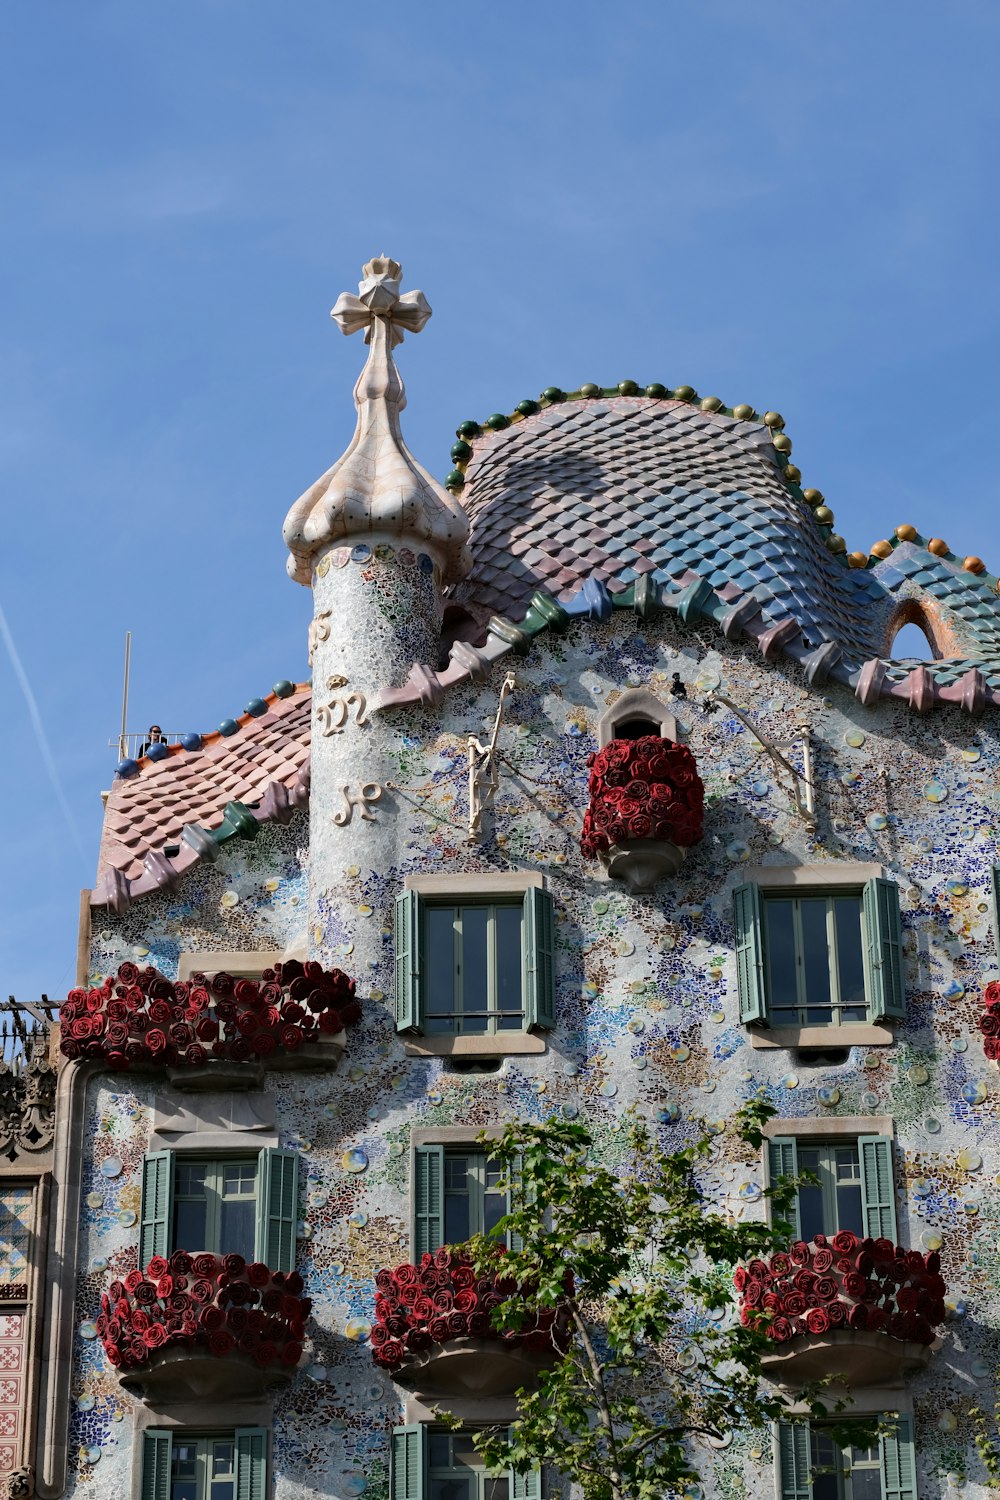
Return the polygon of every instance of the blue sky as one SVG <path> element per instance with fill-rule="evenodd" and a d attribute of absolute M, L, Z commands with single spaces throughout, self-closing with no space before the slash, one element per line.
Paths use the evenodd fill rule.
<path fill-rule="evenodd" d="M 124 631 L 134 632 L 132 727 L 211 728 L 281 677 L 304 678 L 309 594 L 286 580 L 280 526 L 290 502 L 342 452 L 354 424 L 351 391 L 364 351 L 330 324 L 327 310 L 373 252 L 393 253 L 436 310 L 425 332 L 402 347 L 409 446 L 442 476 L 455 426 L 556 384 L 657 380 L 783 411 L 805 482 L 823 489 L 851 548 L 864 548 L 904 520 L 1000 568 L 997 531 L 998 141 L 1000 12 L 992 3 L 696 3 L 622 6 L 586 0 L 527 8 L 463 3 L 348 5 L 329 0 L 32 1 L 0 16 L 0 479 L 6 540 L 0 552 L 3 844 L 0 878 L 0 985 L 22 998 L 62 994 L 73 979 L 79 889 L 94 882 L 103 789 L 111 782 Z"/>

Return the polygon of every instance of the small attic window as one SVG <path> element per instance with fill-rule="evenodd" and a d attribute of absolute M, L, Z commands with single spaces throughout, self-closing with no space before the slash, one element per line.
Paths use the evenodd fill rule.
<path fill-rule="evenodd" d="M 637 716 L 623 721 L 616 721 L 614 739 L 636 740 L 645 736 L 661 736 L 661 730 L 660 723 L 649 718 Z"/>
<path fill-rule="evenodd" d="M 602 715 L 598 724 L 598 743 L 602 747 L 614 739 L 634 740 L 646 735 L 656 735 L 672 741 L 677 741 L 678 731 L 675 717 L 660 700 L 648 688 L 627 689 Z"/>

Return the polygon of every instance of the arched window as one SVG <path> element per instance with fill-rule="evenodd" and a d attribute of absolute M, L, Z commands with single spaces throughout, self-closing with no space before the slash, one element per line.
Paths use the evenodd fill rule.
<path fill-rule="evenodd" d="M 902 602 L 891 619 L 888 626 L 886 654 L 896 660 L 917 660 L 923 662 L 942 659 L 944 653 L 937 644 L 935 627 L 919 600 L 908 599 Z"/>

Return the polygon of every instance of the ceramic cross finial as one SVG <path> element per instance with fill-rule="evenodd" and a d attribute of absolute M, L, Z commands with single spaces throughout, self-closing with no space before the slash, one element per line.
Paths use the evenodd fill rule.
<path fill-rule="evenodd" d="M 389 325 L 391 347 L 403 341 L 404 332 L 417 333 L 424 327 L 433 310 L 420 290 L 400 293 L 402 266 L 397 262 L 383 255 L 372 258 L 363 268 L 363 278 L 359 285 L 358 295 L 347 292 L 341 294 L 330 314 L 346 336 L 365 329 L 365 342 L 370 344 L 375 320 L 383 318 Z"/>
<path fill-rule="evenodd" d="M 331 545 L 361 540 L 404 541 L 432 555 L 439 565 L 443 585 L 464 576 L 471 563 L 468 547 L 469 523 L 460 503 L 429 475 L 407 450 L 400 427 L 400 414 L 405 406 L 404 386 L 391 351 L 407 332 L 420 332 L 432 311 L 422 291 L 400 292 L 401 265 L 388 257 L 379 255 L 364 266 L 358 294 L 343 293 L 330 314 L 346 335 L 362 330 L 371 351 L 353 392 L 359 416 L 354 438 L 344 455 L 293 505 L 285 521 L 284 536 L 291 553 L 287 566 L 291 577 L 309 587 L 316 555 Z"/>

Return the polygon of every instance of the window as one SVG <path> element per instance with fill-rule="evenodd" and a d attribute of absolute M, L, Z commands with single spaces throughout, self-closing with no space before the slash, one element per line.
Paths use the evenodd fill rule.
<path fill-rule="evenodd" d="M 140 1265 L 145 1266 L 154 1255 L 169 1256 L 174 1249 L 220 1254 L 239 1253 L 248 1261 L 263 1261 L 272 1270 L 295 1270 L 295 1243 L 298 1214 L 297 1153 L 267 1147 L 258 1154 L 214 1159 L 168 1151 L 148 1152 L 144 1158 L 140 1226 Z"/>
<path fill-rule="evenodd" d="M 234 1431 L 215 1435 L 193 1435 L 167 1429 L 146 1429 L 143 1436 L 141 1500 L 238 1500 L 265 1500 L 267 1433 L 263 1428 L 239 1428 Z"/>
<path fill-rule="evenodd" d="M 897 1242 L 891 1137 L 875 1135 L 841 1140 L 787 1136 L 768 1140 L 768 1175 L 772 1185 L 778 1177 L 794 1177 L 809 1171 L 819 1180 L 816 1184 L 804 1183 L 798 1187 L 795 1203 L 788 1212 L 798 1239 L 811 1240 L 818 1234 L 829 1236 L 848 1229 L 860 1237 L 883 1238 Z"/>
<path fill-rule="evenodd" d="M 781 1026 L 838 1025 L 906 1016 L 898 890 L 894 882 L 876 876 L 858 889 L 761 890 L 756 883 L 741 884 L 734 893 L 737 969 L 741 1021 Z"/>
<path fill-rule="evenodd" d="M 392 1500 L 542 1500 L 541 1474 L 537 1468 L 521 1475 L 510 1472 L 494 1477 L 487 1475 L 481 1458 L 474 1448 L 472 1433 L 469 1429 L 447 1432 L 420 1425 L 395 1428 L 392 1437 Z"/>
<path fill-rule="evenodd" d="M 897 1420 L 893 1431 L 877 1439 L 870 1447 L 854 1445 L 840 1448 L 822 1427 L 807 1423 L 780 1423 L 778 1431 L 779 1500 L 917 1500 L 916 1471 L 911 1419 L 902 1415 Z"/>
<path fill-rule="evenodd" d="M 432 1253 L 443 1245 L 463 1244 L 475 1233 L 494 1233 L 500 1221 L 509 1211 L 508 1194 L 499 1187 L 502 1171 L 484 1151 L 463 1147 L 451 1148 L 433 1144 L 416 1146 L 414 1158 L 414 1254 L 417 1259 L 425 1252 Z M 508 1235 L 508 1248 L 515 1248 Z"/>
<path fill-rule="evenodd" d="M 554 1026 L 553 912 L 551 894 L 534 884 L 520 893 L 433 897 L 409 888 L 396 897 L 396 1028 L 428 1034 L 486 1035 Z"/>

